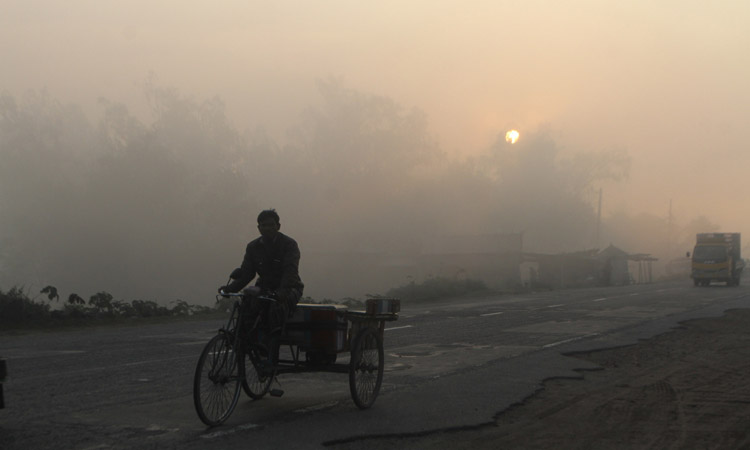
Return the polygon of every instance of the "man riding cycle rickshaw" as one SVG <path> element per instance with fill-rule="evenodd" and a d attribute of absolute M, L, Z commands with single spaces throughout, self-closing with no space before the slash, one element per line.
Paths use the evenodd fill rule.
<path fill-rule="evenodd" d="M 258 324 L 264 325 L 265 331 L 269 332 L 273 341 L 272 355 L 274 360 L 278 354 L 278 337 L 287 319 L 293 312 L 302 295 L 304 285 L 299 275 L 300 252 L 297 242 L 292 238 L 280 232 L 280 217 L 274 209 L 268 209 L 260 212 L 257 218 L 257 226 L 261 236 L 247 244 L 245 254 L 240 268 L 234 270 L 230 276 L 232 282 L 218 289 L 221 295 L 242 291 L 246 301 L 251 302 L 242 318 L 246 332 L 253 332 Z M 276 302 L 261 301 L 259 297 L 272 297 Z M 255 285 L 241 290 L 255 278 Z"/>
<path fill-rule="evenodd" d="M 258 226 L 261 236 L 248 244 L 241 267 L 233 271 L 228 284 L 219 288 L 219 295 L 234 298 L 228 321 L 207 343 L 198 359 L 193 382 L 193 399 L 199 418 L 210 427 L 220 425 L 232 414 L 242 390 L 255 401 L 267 394 L 279 397 L 284 391 L 269 388 L 278 375 L 285 373 L 314 372 L 347 373 L 349 377 L 350 393 L 355 404 L 362 409 L 371 407 L 379 394 L 384 368 L 383 334 L 385 322 L 396 320 L 400 306 L 398 299 L 367 299 L 365 311 L 351 311 L 344 305 L 298 304 L 304 287 L 298 272 L 300 253 L 296 241 L 280 232 L 280 220 L 275 210 L 264 210 L 258 216 Z M 337 362 L 337 354 L 349 354 L 343 362 Z M 278 356 L 280 344 L 286 349 L 283 357 Z M 254 280 L 254 286 L 245 287 Z"/>

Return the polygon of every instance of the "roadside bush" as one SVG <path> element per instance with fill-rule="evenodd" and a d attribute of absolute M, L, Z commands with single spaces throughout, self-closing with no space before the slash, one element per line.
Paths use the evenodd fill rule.
<path fill-rule="evenodd" d="M 0 324 L 14 324 L 22 322 L 26 322 L 36 318 L 45 318 L 50 316 L 50 306 L 47 304 L 35 302 L 24 293 L 21 288 L 15 287 L 6 292 L 0 291 Z"/>
<path fill-rule="evenodd" d="M 67 317 L 77 319 L 88 318 L 93 316 L 90 309 L 80 304 L 70 303 L 63 306 L 63 313 L 61 318 L 63 319 Z"/>
<path fill-rule="evenodd" d="M 113 296 L 106 292 L 100 292 L 96 294 L 91 296 L 89 302 L 88 302 L 95 311 L 100 314 L 113 315 Z"/>
<path fill-rule="evenodd" d="M 137 316 L 142 317 L 148 317 L 165 316 L 170 314 L 167 308 L 159 305 L 155 301 L 137 300 L 133 300 L 132 305 L 135 311 Z"/>
<path fill-rule="evenodd" d="M 411 282 L 405 285 L 387 290 L 386 297 L 398 298 L 407 301 L 417 302 L 464 295 L 488 290 L 486 285 L 482 280 L 464 279 L 451 279 L 443 277 L 434 277 L 426 280 L 420 283 Z"/>
<path fill-rule="evenodd" d="M 22 288 L 13 287 L 6 292 L 0 290 L 0 327 L 5 328 L 18 328 L 26 326 L 40 326 L 76 324 L 106 320 L 116 320 L 122 318 L 140 318 L 189 316 L 215 313 L 218 309 L 203 306 L 191 305 L 182 300 L 172 301 L 172 309 L 159 305 L 156 301 L 136 300 L 130 302 L 115 300 L 113 296 L 104 290 L 91 296 L 87 302 L 77 294 L 72 293 L 59 309 L 52 309 L 50 303 L 29 298 Z M 57 289 L 53 286 L 47 286 L 41 291 L 51 301 L 60 301 Z"/>

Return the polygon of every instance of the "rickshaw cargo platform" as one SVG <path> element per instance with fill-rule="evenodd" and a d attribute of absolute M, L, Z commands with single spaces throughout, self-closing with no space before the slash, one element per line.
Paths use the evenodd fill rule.
<path fill-rule="evenodd" d="M 400 299 L 384 298 L 366 299 L 366 312 L 369 314 L 381 314 L 396 313 L 400 312 Z"/>
<path fill-rule="evenodd" d="M 345 350 L 347 329 L 347 306 L 341 305 L 303 304 L 297 305 L 293 314 L 286 323 L 286 340 L 305 350 L 315 349 L 339 352 Z"/>

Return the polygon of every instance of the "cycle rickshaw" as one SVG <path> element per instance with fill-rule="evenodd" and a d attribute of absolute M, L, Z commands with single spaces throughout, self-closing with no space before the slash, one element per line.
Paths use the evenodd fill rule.
<path fill-rule="evenodd" d="M 397 320 L 400 307 L 399 299 L 367 299 L 365 311 L 350 311 L 346 306 L 299 303 L 279 335 L 273 337 L 261 327 L 257 327 L 259 318 L 249 333 L 243 333 L 243 327 L 248 327 L 241 318 L 248 303 L 242 293 L 226 294 L 234 299 L 229 320 L 207 344 L 200 355 L 194 377 L 193 393 L 195 408 L 201 421 L 210 426 L 220 425 L 231 415 L 243 390 L 251 399 L 259 399 L 267 394 L 280 396 L 282 392 L 270 388 L 276 376 L 287 373 L 316 372 L 348 373 L 351 397 L 359 409 L 366 409 L 373 405 L 381 387 L 384 365 L 383 334 L 385 322 Z M 289 357 L 274 356 L 271 350 L 275 344 L 271 339 L 278 339 L 279 346 L 288 350 Z M 337 355 L 349 352 L 349 362 L 336 363 Z M 273 297 L 261 296 L 257 298 L 264 302 L 275 302 Z"/>

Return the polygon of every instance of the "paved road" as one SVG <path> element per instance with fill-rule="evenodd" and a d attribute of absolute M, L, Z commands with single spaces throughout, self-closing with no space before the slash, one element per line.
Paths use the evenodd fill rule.
<path fill-rule="evenodd" d="M 221 325 L 221 321 L 198 321 L 167 324 L 0 336 L 0 354 L 9 359 L 10 381 L 6 386 L 6 409 L 0 411 L 0 445 L 1 449 L 55 448 L 59 449 L 150 448 L 212 449 L 246 447 L 295 449 L 346 446 L 355 442 L 360 449 L 377 443 L 377 436 L 406 435 L 444 429 L 460 429 L 486 423 L 502 410 L 534 393 L 548 377 L 578 377 L 577 369 L 592 369 L 586 363 L 562 354 L 626 344 L 661 333 L 685 319 L 721 314 L 726 309 L 749 305 L 750 290 L 747 286 L 695 288 L 687 281 L 647 285 L 480 297 L 458 301 L 447 300 L 417 307 L 404 306 L 399 321 L 386 324 L 386 371 L 380 397 L 372 409 L 360 412 L 351 402 L 346 374 L 303 374 L 278 377 L 286 395 L 253 402 L 244 397 L 225 426 L 207 430 L 199 421 L 193 409 L 191 393 L 193 369 L 202 346 Z"/>

